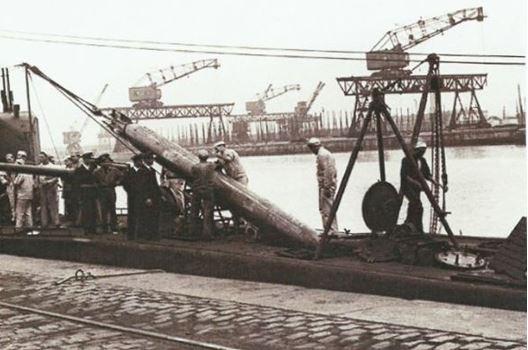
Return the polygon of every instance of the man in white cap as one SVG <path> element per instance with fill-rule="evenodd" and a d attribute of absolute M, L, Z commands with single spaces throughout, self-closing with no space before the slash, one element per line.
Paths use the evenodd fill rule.
<path fill-rule="evenodd" d="M 415 228 L 421 232 L 423 232 L 423 224 L 422 220 L 423 216 L 423 207 L 421 202 L 420 195 L 423 190 L 422 186 L 420 182 L 418 173 L 413 170 L 411 160 L 406 157 L 402 159 L 400 176 L 401 178 L 401 193 L 408 199 L 408 208 L 405 223 L 411 223 Z M 429 181 L 436 184 L 432 177 L 430 169 L 424 157 L 427 146 L 425 142 L 421 139 L 418 139 L 414 148 L 413 157 L 418 167 L 418 169 L 424 178 Z"/>
<path fill-rule="evenodd" d="M 21 150 L 19 150 L 18 152 L 17 150 L 16 160 L 18 164 L 24 165 L 26 163 L 27 157 L 27 153 L 25 151 Z"/>
<path fill-rule="evenodd" d="M 16 199 L 16 205 L 15 214 L 16 220 L 15 226 L 18 228 L 33 226 L 32 204 L 33 198 L 33 190 L 34 184 L 33 175 L 20 173 L 15 175 L 14 184 Z M 24 154 L 17 154 L 16 164 L 24 165 L 26 156 L 24 151 Z"/>
<path fill-rule="evenodd" d="M 218 159 L 218 163 L 225 169 L 227 175 L 245 186 L 249 185 L 248 184 L 248 178 L 245 170 L 241 162 L 240 157 L 236 151 L 232 149 L 228 149 L 224 141 L 220 141 L 214 144 L 215 155 Z"/>
<path fill-rule="evenodd" d="M 337 186 L 337 173 L 335 160 L 331 152 L 322 146 L 320 140 L 314 137 L 309 139 L 307 143 L 308 148 L 316 155 L 317 177 L 319 192 L 319 210 L 322 217 L 323 227 L 325 227 L 329 217 Z M 338 231 L 337 218 L 335 218 L 331 225 L 328 235 L 334 234 Z"/>
<path fill-rule="evenodd" d="M 14 185 L 14 180 L 15 174 L 11 172 L 2 172 L 0 178 L 0 182 L 6 186 L 6 193 L 9 201 L 11 216 L 10 220 L 13 222 L 15 221 L 15 211 L 16 205 Z M 14 163 L 15 161 L 13 154 L 9 153 L 5 155 L 5 159 L 7 163 Z"/>
<path fill-rule="evenodd" d="M 41 226 L 46 227 L 50 224 L 56 227 L 60 227 L 58 205 L 58 193 L 59 177 L 47 176 L 42 175 L 37 177 L 37 182 L 40 195 Z M 38 159 L 39 161 L 39 166 L 46 167 L 55 167 L 50 161 L 49 156 L 43 151 L 39 153 Z"/>

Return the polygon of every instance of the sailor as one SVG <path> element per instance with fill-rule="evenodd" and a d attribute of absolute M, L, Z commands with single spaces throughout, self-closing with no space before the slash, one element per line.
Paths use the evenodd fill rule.
<path fill-rule="evenodd" d="M 151 152 L 144 155 L 144 167 L 145 173 L 140 169 L 139 175 L 140 179 L 139 189 L 140 199 L 138 202 L 138 219 L 137 224 L 138 232 L 138 236 L 142 237 L 148 240 L 159 240 L 159 211 L 161 199 L 161 193 L 157 178 L 156 171 L 153 167 L 154 161 L 154 156 Z"/>
<path fill-rule="evenodd" d="M 176 208 L 176 214 L 179 216 L 184 215 L 185 209 L 185 197 L 184 193 L 185 187 L 185 179 L 179 176 L 175 173 L 163 167 L 161 173 L 161 186 L 168 188 L 172 193 L 175 200 Z"/>
<path fill-rule="evenodd" d="M 33 175 L 19 173 L 21 174 L 15 174 L 14 182 L 14 186 L 16 198 L 16 207 L 15 212 L 16 220 L 15 225 L 17 228 L 28 227 L 32 227 L 33 225 L 32 205 L 33 199 L 34 182 Z M 17 154 L 16 164 L 24 165 L 27 157 L 27 155 L 24 151 L 20 151 Z"/>
<path fill-rule="evenodd" d="M 121 170 L 116 167 L 112 166 L 113 161 L 108 153 L 103 153 L 96 159 L 99 166 L 94 172 L 94 176 L 96 177 L 98 186 L 98 196 L 101 209 L 101 215 L 103 230 L 103 232 L 109 232 L 109 230 L 116 235 L 118 229 L 116 209 L 116 196 L 115 187 L 119 185 L 124 176 Z"/>
<path fill-rule="evenodd" d="M 92 151 L 82 154 L 80 164 L 75 170 L 74 175 L 74 181 L 78 184 L 80 192 L 79 201 L 79 210 L 80 224 L 87 234 L 95 234 L 96 232 L 97 209 L 96 202 L 97 194 L 96 187 L 96 179 L 93 173 L 95 166 Z"/>
<path fill-rule="evenodd" d="M 6 186 L 6 194 L 8 198 L 9 204 L 9 208 L 11 216 L 10 217 L 10 221 L 14 223 L 15 219 L 15 201 L 14 178 L 14 174 L 10 172 L 4 172 L 0 178 L 1 183 Z M 7 163 L 14 163 L 15 161 L 13 154 L 9 153 L 5 155 L 5 159 Z"/>
<path fill-rule="evenodd" d="M 58 189 L 59 181 L 58 177 L 48 176 L 37 176 L 37 185 L 39 190 L 41 221 L 41 226 L 46 227 L 50 224 L 56 227 L 60 227 L 58 205 Z M 42 151 L 39 154 L 38 158 L 40 167 L 52 167 L 52 163 L 50 162 L 49 157 L 46 153 Z"/>
<path fill-rule="evenodd" d="M 127 236 L 128 240 L 134 240 L 138 238 L 136 234 L 136 220 L 135 205 L 138 187 L 137 185 L 138 181 L 138 173 L 141 167 L 143 167 L 143 154 L 135 154 L 131 159 L 133 164 L 128 170 L 125 175 L 122 181 L 123 188 L 127 193 Z"/>
<path fill-rule="evenodd" d="M 240 157 L 236 151 L 232 149 L 227 148 L 224 141 L 220 141 L 214 144 L 215 155 L 218 159 L 218 163 L 225 169 L 227 175 L 243 185 L 246 186 L 248 185 L 248 178 L 244 168 L 242 165 Z"/>
<path fill-rule="evenodd" d="M 75 222 L 75 216 L 73 208 L 74 207 L 73 202 L 73 181 L 70 179 L 62 179 L 62 196 L 64 203 L 64 215 L 67 222 L 71 224 Z M 72 164 L 73 164 L 71 156 L 67 156 L 63 161 L 65 168 L 69 170 L 73 168 Z"/>
<path fill-rule="evenodd" d="M 316 155 L 316 173 L 318 185 L 319 199 L 319 209 L 322 219 L 323 227 L 326 227 L 328 219 L 334 199 L 337 185 L 337 171 L 334 157 L 331 152 L 322 146 L 320 140 L 314 137 L 309 139 L 307 143 L 308 148 Z M 327 234 L 335 234 L 338 230 L 337 219 L 335 217 Z"/>
<path fill-rule="evenodd" d="M 26 151 L 22 150 L 18 150 L 20 151 L 17 151 L 16 159 L 16 163 L 22 165 L 26 164 L 27 158 L 28 157 Z"/>
<path fill-rule="evenodd" d="M 212 239 L 214 232 L 214 197 L 213 180 L 215 171 L 217 167 L 214 163 L 208 162 L 209 152 L 203 149 L 198 151 L 199 163 L 195 164 L 191 169 L 192 179 L 192 189 L 193 193 L 191 207 L 191 232 L 195 237 L 200 236 L 199 228 L 200 222 L 199 213 L 202 212 L 203 220 L 203 224 L 201 232 L 201 236 L 205 239 Z"/>
<path fill-rule="evenodd" d="M 401 178 L 401 193 L 407 198 L 408 202 L 407 216 L 404 223 L 411 223 L 418 231 L 423 232 L 423 225 L 422 221 L 423 215 L 423 207 L 421 202 L 420 195 L 423 190 L 422 186 L 420 182 L 418 173 L 413 170 L 411 160 L 406 157 L 402 159 L 400 176 Z M 432 178 L 430 169 L 424 157 L 427 146 L 423 140 L 419 139 L 414 147 L 413 157 L 423 178 L 435 184 L 437 184 Z"/>

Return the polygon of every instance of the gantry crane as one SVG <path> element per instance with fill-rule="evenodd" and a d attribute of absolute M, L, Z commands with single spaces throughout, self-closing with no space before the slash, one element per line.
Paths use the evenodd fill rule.
<path fill-rule="evenodd" d="M 282 95 L 290 91 L 296 90 L 300 90 L 300 85 L 298 84 L 285 85 L 281 89 L 277 90 L 273 90 L 272 84 L 269 84 L 266 90 L 262 93 L 257 95 L 257 100 L 251 101 L 246 102 L 246 109 L 249 115 L 262 115 L 266 114 L 265 106 L 265 102 Z"/>
<path fill-rule="evenodd" d="M 425 41 L 446 31 L 461 23 L 474 20 L 483 22 L 484 16 L 482 7 L 459 10 L 442 16 L 434 17 L 424 20 L 421 19 L 415 23 L 397 28 L 389 31 L 382 37 L 366 55 L 367 63 L 367 69 L 376 71 L 371 75 L 385 77 L 396 77 L 409 75 L 411 71 L 405 69 L 409 64 L 409 55 L 406 51 Z"/>
<path fill-rule="evenodd" d="M 216 69 L 220 67 L 217 59 L 206 59 L 176 66 L 170 66 L 170 67 L 149 72 L 139 79 L 135 86 L 129 88 L 129 100 L 134 103 L 134 108 L 154 108 L 163 106 L 163 104 L 160 100 L 162 94 L 159 88 L 178 79 L 182 78 L 200 70 L 208 68 L 212 68 Z"/>

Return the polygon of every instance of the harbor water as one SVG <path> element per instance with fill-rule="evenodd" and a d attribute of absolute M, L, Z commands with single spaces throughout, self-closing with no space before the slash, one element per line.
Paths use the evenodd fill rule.
<path fill-rule="evenodd" d="M 473 146 L 447 148 L 446 153 L 449 187 L 447 198 L 448 221 L 455 234 L 473 236 L 506 237 L 513 228 L 521 216 L 525 216 L 527 211 L 526 196 L 526 155 L 524 146 Z M 244 157 L 243 163 L 248 173 L 250 189 L 261 195 L 302 221 L 316 228 L 322 228 L 321 220 L 318 210 L 318 196 L 315 172 L 315 156 L 311 154 L 300 155 Z M 348 229 L 354 232 L 369 232 L 362 219 L 361 203 L 366 190 L 379 179 L 378 156 L 376 151 L 362 151 L 354 168 L 338 213 L 339 230 Z M 385 151 L 387 181 L 399 189 L 399 177 L 400 165 L 403 154 L 401 150 Z M 349 158 L 349 153 L 335 153 L 338 170 L 338 179 L 341 179 Z M 428 227 L 430 210 L 426 197 L 422 193 L 422 201 L 424 205 L 424 227 Z M 124 191 L 118 190 L 118 207 L 126 207 L 126 199 Z M 400 223 L 405 217 L 407 204 L 405 199 L 400 214 Z M 430 149 L 425 157 L 430 164 Z"/>

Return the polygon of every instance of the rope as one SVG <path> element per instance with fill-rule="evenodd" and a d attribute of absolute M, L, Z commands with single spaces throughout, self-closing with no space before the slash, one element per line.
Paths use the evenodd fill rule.
<path fill-rule="evenodd" d="M 38 94 L 35 88 L 33 80 L 31 74 L 29 74 L 29 78 L 31 86 L 31 88 L 36 99 L 39 107 L 40 112 L 44 120 L 48 134 L 50 138 L 52 146 L 54 150 L 55 155 L 57 159 L 58 164 L 62 164 L 62 161 L 57 148 L 55 144 L 47 118 L 43 108 Z"/>
<path fill-rule="evenodd" d="M 93 40 L 105 42 L 119 42 L 141 44 L 146 44 L 195 47 L 202 47 L 249 50 L 270 51 L 301 52 L 310 53 L 345 54 L 366 54 L 368 51 L 356 50 L 338 50 L 316 49 L 290 48 L 271 47 L 261 46 L 233 45 L 209 44 L 204 44 L 177 42 L 171 42 L 148 40 L 138 40 L 118 38 L 108 38 L 93 36 L 88 36 L 70 35 L 50 33 L 41 33 L 21 31 L 5 30 L 0 30 L 0 32 L 10 33 L 14 34 L 33 35 L 86 40 Z M 525 55 L 503 54 L 477 54 L 455 53 L 438 53 L 439 56 L 452 57 L 494 58 L 525 58 Z M 428 55 L 428 53 L 406 53 L 413 56 L 418 55 Z M 402 53 L 396 53 L 386 52 L 383 54 L 394 55 L 399 55 Z"/>
<path fill-rule="evenodd" d="M 78 42 L 66 40 L 27 38 L 0 34 L 0 38 L 32 42 L 39 42 L 61 44 L 104 48 L 129 49 L 146 51 L 169 52 L 198 53 L 205 54 L 255 57 L 276 58 L 299 59 L 333 60 L 352 61 L 368 61 L 364 58 L 343 56 L 334 56 L 286 54 L 280 54 L 264 53 L 227 51 L 196 49 L 184 49 L 142 46 L 138 46 L 119 44 L 110 44 L 83 42 Z M 483 65 L 513 66 L 524 66 L 526 62 L 487 61 L 447 60 L 442 62 L 445 64 Z M 400 62 L 404 61 L 400 59 L 369 59 L 369 61 L 390 62 Z M 421 61 L 412 59 L 408 61 L 412 63 L 420 62 Z"/>

